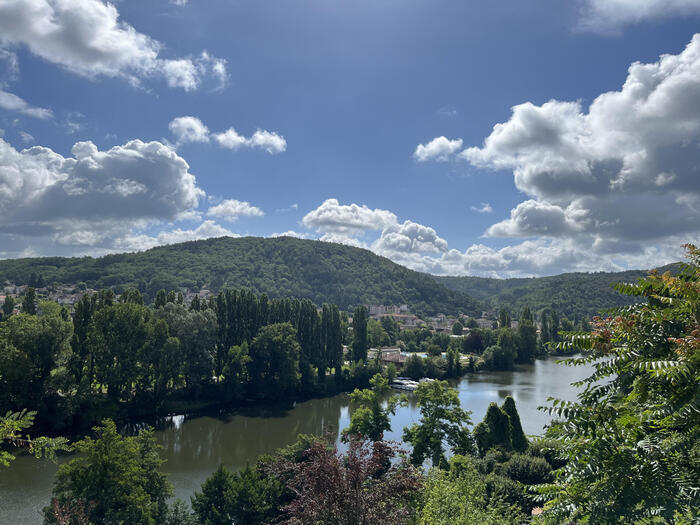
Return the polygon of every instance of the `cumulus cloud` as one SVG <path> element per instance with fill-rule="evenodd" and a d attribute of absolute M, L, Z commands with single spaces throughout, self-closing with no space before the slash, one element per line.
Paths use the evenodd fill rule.
<path fill-rule="evenodd" d="M 515 106 L 510 120 L 496 125 L 481 147 L 469 147 L 459 155 L 477 167 L 512 170 L 517 188 L 532 197 L 512 210 L 509 218 L 490 227 L 486 235 L 517 237 L 548 237 L 575 240 L 597 250 L 613 247 L 627 252 L 643 244 L 665 245 L 669 238 L 682 237 L 696 241 L 700 230 L 700 35 L 696 35 L 679 55 L 662 55 L 656 63 L 630 65 L 627 78 L 621 89 L 598 95 L 587 110 L 580 103 L 552 100 L 540 106 L 528 103 Z"/>
<path fill-rule="evenodd" d="M 145 234 L 131 234 L 119 239 L 115 246 L 118 251 L 140 251 L 152 248 L 158 246 L 178 243 L 195 240 L 222 237 L 238 237 L 241 236 L 219 225 L 212 220 L 205 220 L 197 228 L 188 230 L 179 228 L 172 230 L 164 231 L 152 236 Z"/>
<path fill-rule="evenodd" d="M 157 76 L 164 78 L 168 85 L 190 91 L 199 88 L 207 78 L 213 78 L 219 88 L 226 79 L 225 60 L 212 57 L 205 51 L 194 57 L 162 58 L 163 44 L 140 32 L 119 18 L 119 12 L 113 4 L 97 0 L 15 0 L 0 3 L 0 44 L 5 48 L 11 45 L 25 45 L 33 54 L 58 65 L 76 74 L 90 78 L 105 77 L 119 77 L 137 85 L 145 78 Z"/>
<path fill-rule="evenodd" d="M 173 119 L 168 126 L 175 137 L 177 145 L 195 142 L 208 142 L 212 139 L 223 148 L 236 150 L 243 147 L 263 149 L 270 154 L 277 154 L 286 151 L 287 144 L 284 137 L 274 132 L 259 129 L 249 138 L 241 135 L 232 127 L 221 133 L 210 133 L 209 129 L 199 118 L 192 116 L 184 116 Z"/>
<path fill-rule="evenodd" d="M 225 200 L 217 205 L 210 207 L 207 212 L 207 216 L 220 218 L 231 222 L 236 220 L 242 216 L 250 216 L 259 217 L 264 215 L 264 213 L 260 208 L 253 206 L 248 202 L 235 200 Z"/>
<path fill-rule="evenodd" d="M 700 15 L 700 3 L 695 0 L 586 0 L 581 7 L 581 14 L 580 27 L 585 30 L 600 32 L 615 32 L 627 25 L 654 19 L 660 19 L 678 16 Z"/>
<path fill-rule="evenodd" d="M 311 235 L 307 233 L 303 232 L 299 232 L 292 230 L 287 230 L 289 231 L 278 233 L 274 233 L 270 234 L 270 237 L 289 237 L 303 239 L 310 239 Z"/>
<path fill-rule="evenodd" d="M 181 215 L 197 207 L 204 192 L 198 187 L 186 161 L 167 145 L 157 142 L 131 141 L 101 152 L 92 142 L 77 142 L 72 149 L 72 157 L 65 157 L 46 147 L 36 146 L 19 151 L 0 138 L 0 236 L 6 255 L 29 245 L 36 246 L 39 251 L 51 246 L 93 246 L 103 249 L 110 249 L 117 245 L 117 241 L 134 230 L 142 229 L 153 223 L 179 220 Z"/>
<path fill-rule="evenodd" d="M 381 209 L 371 209 L 365 205 L 360 206 L 356 204 L 343 205 L 336 199 L 328 199 L 318 207 L 305 215 L 301 222 L 307 227 L 314 229 L 322 235 L 320 241 L 333 242 L 371 249 L 379 254 L 389 256 L 403 254 L 437 253 L 447 251 L 447 242 L 439 236 L 433 228 L 407 220 L 400 224 L 395 213 Z M 363 237 L 372 233 L 380 232 L 379 237 L 370 244 Z"/>
<path fill-rule="evenodd" d="M 447 162 L 456 153 L 461 149 L 463 143 L 462 139 L 458 139 L 450 140 L 443 136 L 435 138 L 426 144 L 419 144 L 416 148 L 413 155 L 414 159 L 419 162 L 424 162 L 430 160 L 434 160 L 440 162 Z"/>
<path fill-rule="evenodd" d="M 44 120 L 53 118 L 53 112 L 49 109 L 32 106 L 22 98 L 12 93 L 0 89 L 0 107 L 6 110 L 20 113 L 32 117 Z"/>
<path fill-rule="evenodd" d="M 198 142 L 209 142 L 209 131 L 207 127 L 199 118 L 191 116 L 184 116 L 173 119 L 169 124 L 169 129 L 174 136 L 178 145 L 185 143 Z"/>
<path fill-rule="evenodd" d="M 365 205 L 360 206 L 356 204 L 341 205 L 337 199 L 332 198 L 326 200 L 317 208 L 304 215 L 302 221 L 305 226 L 323 233 L 349 235 L 360 235 L 367 231 L 380 230 L 387 226 L 395 225 L 397 221 L 396 215 L 387 210 L 377 209 L 371 209 Z"/>
<path fill-rule="evenodd" d="M 471 206 L 471 210 L 475 211 L 479 213 L 489 213 L 493 212 L 493 210 L 492 206 L 488 203 L 481 203 L 481 205 L 479 206 Z"/>

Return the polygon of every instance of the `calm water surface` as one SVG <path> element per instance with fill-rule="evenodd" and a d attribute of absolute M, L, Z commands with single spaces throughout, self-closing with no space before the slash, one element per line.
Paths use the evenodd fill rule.
<path fill-rule="evenodd" d="M 166 460 L 164 467 L 174 487 L 175 496 L 187 501 L 211 472 L 221 463 L 232 469 L 238 469 L 254 463 L 258 456 L 294 442 L 298 433 L 319 434 L 331 429 L 335 434 L 349 424 L 348 394 L 341 394 L 333 397 L 296 403 L 291 402 L 284 406 L 252 409 L 210 416 L 172 416 L 155 432 Z M 508 394 L 514 397 L 526 434 L 539 434 L 551 419 L 536 408 L 546 404 L 549 396 L 573 400 L 576 395 L 571 383 L 589 374 L 590 368 L 559 366 L 552 357 L 508 372 L 486 372 L 466 377 L 456 383 L 463 408 L 471 410 L 473 424 L 480 422 L 490 402 L 501 402 Z M 40 510 L 49 500 L 57 464 L 20 455 L 9 468 L 0 471 L 0 523 L 17 525 L 41 523 Z M 420 418 L 412 399 L 408 406 L 399 409 L 392 420 L 393 431 L 386 435 L 387 439 L 400 441 L 403 428 Z"/>

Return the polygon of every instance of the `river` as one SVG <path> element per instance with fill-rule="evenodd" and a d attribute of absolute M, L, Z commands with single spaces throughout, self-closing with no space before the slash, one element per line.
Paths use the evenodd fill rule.
<path fill-rule="evenodd" d="M 176 496 L 186 501 L 220 463 L 232 469 L 238 469 L 254 463 L 258 456 L 294 442 L 298 433 L 319 434 L 330 430 L 336 434 L 349 424 L 348 394 L 340 394 L 332 397 L 276 406 L 261 407 L 257 405 L 249 410 L 194 416 L 177 415 L 166 419 L 156 432 L 166 460 L 163 470 L 168 473 Z M 471 411 L 474 425 L 482 419 L 490 402 L 501 402 L 510 394 L 515 400 L 526 434 L 540 434 L 551 417 L 536 408 L 546 404 L 549 396 L 573 400 L 576 392 L 569 384 L 589 375 L 590 367 L 567 367 L 556 363 L 552 357 L 505 372 L 485 372 L 467 376 L 455 382 L 463 408 Z M 9 468 L 0 470 L 0 522 L 18 525 L 41 523 L 40 510 L 49 500 L 57 465 L 51 462 L 20 455 Z M 392 431 L 385 435 L 386 439 L 400 441 L 402 428 L 418 420 L 419 414 L 412 399 L 408 406 L 400 408 L 392 419 Z"/>

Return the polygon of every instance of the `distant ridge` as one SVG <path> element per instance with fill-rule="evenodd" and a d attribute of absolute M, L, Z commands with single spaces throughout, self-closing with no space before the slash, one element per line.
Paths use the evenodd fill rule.
<path fill-rule="evenodd" d="M 325 302 L 334 303 L 344 310 L 359 304 L 408 304 L 415 313 L 427 314 L 463 312 L 468 315 L 479 315 L 482 306 L 466 294 L 448 289 L 428 275 L 410 270 L 367 250 L 333 243 L 284 237 L 270 238 L 249 237 L 237 238 L 223 237 L 158 247 L 142 252 L 111 255 L 97 258 L 87 257 L 73 258 L 53 257 L 0 260 L 0 280 L 27 285 L 33 273 L 45 282 L 93 288 L 113 287 L 116 291 L 135 286 L 151 299 L 160 288 L 170 289 L 187 288 L 193 290 L 209 289 L 214 293 L 225 287 L 246 288 L 275 297 L 292 297 L 309 298 L 318 305 Z"/>
<path fill-rule="evenodd" d="M 613 284 L 621 282 L 635 282 L 639 279 L 648 275 L 649 270 L 632 270 L 620 272 L 569 273 L 546 277 L 501 279 L 463 276 L 465 277 L 435 276 L 435 280 L 452 290 L 462 292 L 495 308 L 506 307 L 514 314 L 519 313 L 525 306 L 529 306 L 535 313 L 546 309 L 553 309 L 572 320 L 588 319 L 601 313 L 606 309 L 632 304 L 639 299 L 620 294 L 613 288 Z M 679 262 L 658 268 L 661 273 L 667 271 L 677 273 L 680 268 Z"/>

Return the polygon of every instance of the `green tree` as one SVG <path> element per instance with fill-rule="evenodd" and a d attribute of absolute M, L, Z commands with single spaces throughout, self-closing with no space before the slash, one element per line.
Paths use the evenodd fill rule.
<path fill-rule="evenodd" d="M 301 350 L 296 338 L 296 332 L 290 323 L 279 323 L 263 327 L 250 345 L 250 354 L 252 359 L 249 365 L 249 369 L 253 385 L 258 391 L 268 394 L 287 394 L 295 392 L 300 383 L 299 360 Z"/>
<path fill-rule="evenodd" d="M 269 477 L 252 468 L 248 467 L 236 473 L 231 473 L 221 464 L 214 473 L 203 483 L 201 492 L 196 492 L 191 499 L 193 509 L 198 519 L 198 523 L 205 525 L 229 525 L 233 523 L 256 525 L 272 522 L 279 513 L 279 503 L 284 492 L 284 487 L 282 483 L 273 477 Z"/>
<path fill-rule="evenodd" d="M 424 377 L 424 371 L 425 371 L 423 358 L 416 354 L 411 354 L 407 359 L 404 365 L 403 370 L 404 375 L 413 379 L 417 380 Z"/>
<path fill-rule="evenodd" d="M 456 455 L 451 458 L 448 470 L 432 469 L 428 474 L 423 492 L 423 502 L 418 521 L 418 525 L 518 525 L 525 522 L 526 518 L 516 507 L 510 506 L 495 498 L 489 498 L 487 483 L 477 470 L 471 458 L 460 455 Z"/>
<path fill-rule="evenodd" d="M 460 335 L 460 337 L 463 333 L 464 327 L 461 322 L 459 320 L 455 321 L 452 327 L 452 334 L 455 335 Z"/>
<path fill-rule="evenodd" d="M 395 414 L 396 408 L 401 402 L 401 397 L 395 394 L 384 401 L 385 396 L 391 391 L 388 380 L 380 374 L 376 374 L 370 381 L 372 389 L 357 389 L 350 395 L 350 399 L 355 408 L 352 413 L 349 427 L 342 432 L 345 440 L 349 437 L 356 436 L 373 441 L 383 440 L 383 433 L 391 429 L 390 416 Z"/>
<path fill-rule="evenodd" d="M 9 295 L 7 295 L 3 303 L 2 312 L 2 320 L 10 319 L 9 318 L 13 313 L 15 305 L 15 301 L 13 297 Z"/>
<path fill-rule="evenodd" d="M 524 452 L 528 447 L 528 441 L 523 430 L 514 399 L 510 396 L 507 396 L 501 408 L 508 416 L 511 427 L 511 434 L 513 450 L 520 452 Z"/>
<path fill-rule="evenodd" d="M 542 491 L 551 499 L 546 506 L 548 519 L 552 523 L 572 520 L 590 523 L 633 523 L 638 522 L 691 523 L 699 518 L 698 491 L 700 484 L 700 354 L 700 249 L 687 245 L 689 262 L 679 276 L 652 274 L 637 284 L 619 285 L 617 290 L 643 299 L 639 304 L 621 310 L 613 317 L 594 319 L 592 333 L 568 335 L 559 346 L 560 350 L 584 350 L 586 355 L 568 360 L 569 365 L 592 365 L 595 371 L 584 381 L 576 402 L 555 400 L 550 411 L 564 420 L 549 431 L 550 436 L 563 440 L 566 463 L 555 485 Z"/>
<path fill-rule="evenodd" d="M 105 419 L 101 425 L 94 428 L 96 439 L 89 437 L 75 443 L 74 448 L 78 453 L 77 457 L 59 467 L 53 491 L 53 495 L 59 503 L 75 500 L 82 500 L 92 504 L 89 514 L 92 523 L 105 523 L 155 524 L 163 521 L 167 511 L 166 499 L 171 495 L 171 488 L 166 476 L 158 471 L 163 461 L 159 455 L 159 448 L 151 430 L 146 430 L 133 437 L 124 437 L 119 434 L 113 421 Z M 51 507 L 44 510 L 48 521 L 53 522 Z"/>
<path fill-rule="evenodd" d="M 355 308 L 353 316 L 353 322 L 352 326 L 353 330 L 352 355 L 354 361 L 364 361 L 367 359 L 368 339 L 367 328 L 368 316 L 367 309 L 362 305 Z"/>
<path fill-rule="evenodd" d="M 155 298 L 154 305 L 155 308 L 161 308 L 166 305 L 167 299 L 167 293 L 165 289 L 160 289 L 157 293 Z"/>
<path fill-rule="evenodd" d="M 25 292 L 22 302 L 22 312 L 29 315 L 36 315 L 37 311 L 37 299 L 35 289 L 31 287 L 28 287 Z"/>
<path fill-rule="evenodd" d="M 506 451 L 513 450 L 512 433 L 512 428 L 508 414 L 500 408 L 493 401 L 489 406 L 483 421 L 476 425 L 474 429 L 474 435 L 480 454 L 484 455 L 490 448 L 499 447 Z"/>
<path fill-rule="evenodd" d="M 472 436 L 467 427 L 471 423 L 470 412 L 461 408 L 459 398 L 456 390 L 450 387 L 446 381 L 428 381 L 420 384 L 415 392 L 421 416 L 419 423 L 415 423 L 409 427 L 404 428 L 403 440 L 412 444 L 411 462 L 415 465 L 422 465 L 427 458 L 431 459 L 434 466 L 440 466 L 445 464 L 445 452 L 443 442 L 447 443 L 455 454 L 468 454 L 474 451 Z"/>
<path fill-rule="evenodd" d="M 534 361 L 537 351 L 537 333 L 533 322 L 526 318 L 525 318 L 520 321 L 518 328 L 518 348 L 516 361 L 519 363 L 528 363 Z"/>

